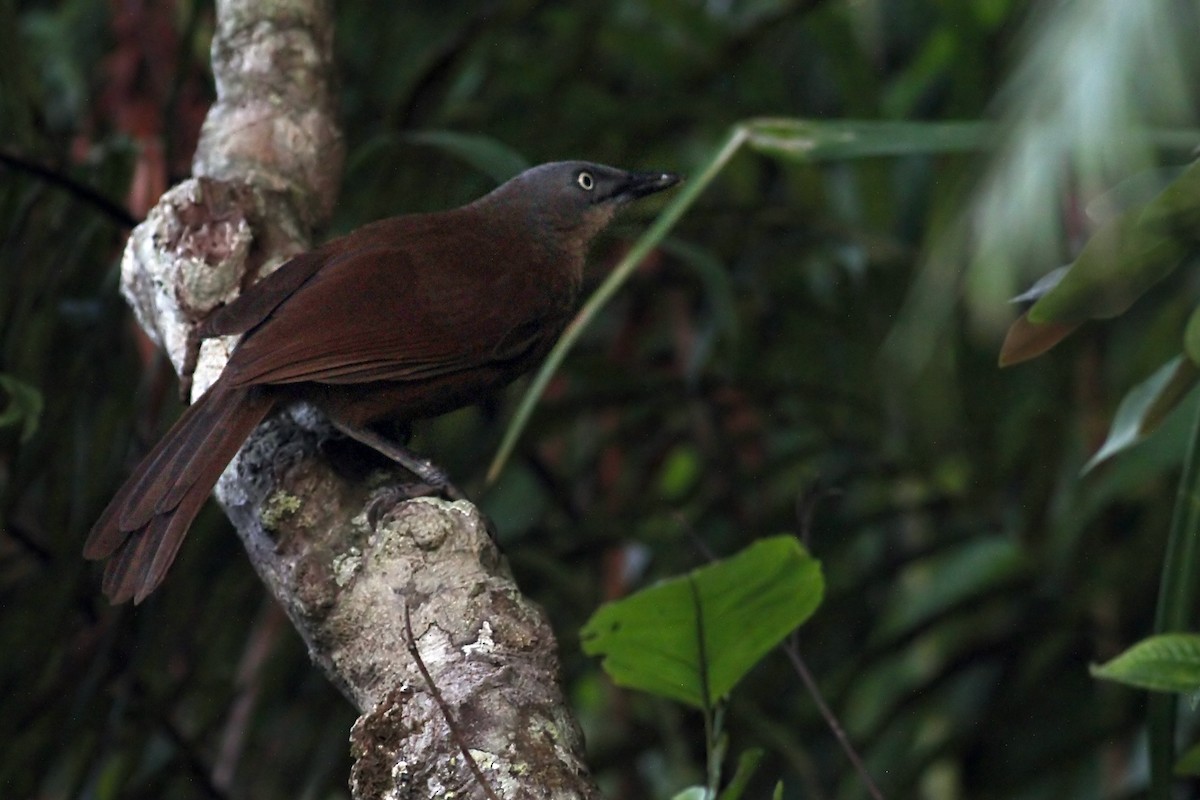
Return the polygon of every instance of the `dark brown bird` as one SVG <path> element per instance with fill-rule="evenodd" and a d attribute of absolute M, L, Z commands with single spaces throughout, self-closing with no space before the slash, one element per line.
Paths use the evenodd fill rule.
<path fill-rule="evenodd" d="M 547 353 L 573 314 L 588 245 L 625 202 L 674 186 L 679 177 L 665 173 L 636 173 L 584 162 L 557 162 L 531 168 L 469 205 L 443 212 L 400 216 L 370 224 L 291 260 L 202 322 L 199 336 L 244 334 L 217 381 L 191 406 L 140 463 L 94 525 L 83 550 L 87 559 L 109 558 L 102 587 L 112 602 L 141 601 L 161 583 L 190 525 L 222 472 L 255 427 L 277 406 L 301 399 L 321 408 L 338 428 L 370 442 L 369 425 L 388 420 L 406 421 L 434 416 L 476 402 L 532 367 Z"/>

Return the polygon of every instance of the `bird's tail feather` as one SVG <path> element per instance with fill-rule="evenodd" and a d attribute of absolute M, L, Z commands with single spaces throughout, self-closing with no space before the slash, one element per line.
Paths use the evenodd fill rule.
<path fill-rule="evenodd" d="M 84 557 L 91 559 L 109 558 L 103 581 L 103 591 L 114 604 L 133 598 L 138 603 L 161 582 L 180 547 L 187 530 L 226 466 L 251 432 L 271 410 L 275 400 L 253 387 L 225 387 L 219 381 L 190 407 L 139 464 L 94 525 L 84 546 Z"/>

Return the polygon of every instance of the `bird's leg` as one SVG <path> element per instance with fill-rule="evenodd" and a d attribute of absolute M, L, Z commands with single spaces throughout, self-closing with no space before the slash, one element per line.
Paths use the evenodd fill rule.
<path fill-rule="evenodd" d="M 194 325 L 188 332 L 185 347 L 184 360 L 180 370 L 179 392 L 181 401 L 188 405 L 191 401 L 191 392 L 194 374 L 197 364 L 202 338 L 199 334 L 197 329 Z"/>
<path fill-rule="evenodd" d="M 353 426 L 332 418 L 333 426 L 347 436 L 373 449 L 394 461 L 417 477 L 434 490 L 444 495 L 451 500 L 467 499 L 465 495 L 449 481 L 448 477 L 430 461 L 420 458 L 404 447 L 364 427 Z"/>

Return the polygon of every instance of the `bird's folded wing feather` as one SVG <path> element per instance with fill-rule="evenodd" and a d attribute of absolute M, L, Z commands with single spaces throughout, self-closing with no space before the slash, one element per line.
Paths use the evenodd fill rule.
<path fill-rule="evenodd" d="M 244 333 L 259 324 L 284 301 L 312 277 L 327 259 L 320 250 L 296 255 L 229 303 L 217 309 L 198 326 L 196 333 L 201 338 Z"/>
<path fill-rule="evenodd" d="M 514 358 L 537 341 L 543 317 L 554 313 L 553 304 L 539 303 L 535 272 L 492 262 L 505 255 L 492 249 L 464 247 L 460 245 L 426 248 L 377 246 L 334 256 L 282 302 L 240 342 L 226 370 L 233 385 L 304 382 L 357 383 L 380 380 L 417 380 Z M 463 255 L 476 253 L 478 261 Z"/>

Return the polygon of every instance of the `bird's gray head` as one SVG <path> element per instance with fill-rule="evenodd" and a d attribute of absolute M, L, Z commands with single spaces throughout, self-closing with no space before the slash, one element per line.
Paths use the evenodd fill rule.
<path fill-rule="evenodd" d="M 609 223 L 618 208 L 628 202 L 666 189 L 679 182 L 680 177 L 674 174 L 659 172 L 632 172 L 598 164 L 580 161 L 564 161 L 544 164 L 528 169 L 502 185 L 478 202 L 501 205 L 510 213 L 517 212 L 548 235 L 569 237 L 575 243 L 584 246 Z"/>

